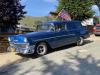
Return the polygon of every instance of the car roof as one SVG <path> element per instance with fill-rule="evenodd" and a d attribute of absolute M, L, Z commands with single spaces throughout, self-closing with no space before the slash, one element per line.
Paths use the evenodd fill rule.
<path fill-rule="evenodd" d="M 55 25 L 63 23 L 72 23 L 79 22 L 80 24 L 80 21 L 74 20 L 72 21 L 51 21 L 43 23 L 46 24 L 50 25 L 48 24 L 53 23 Z"/>

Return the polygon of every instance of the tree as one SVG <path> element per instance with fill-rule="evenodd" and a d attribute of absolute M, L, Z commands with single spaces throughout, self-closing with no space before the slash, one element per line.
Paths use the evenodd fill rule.
<path fill-rule="evenodd" d="M 9 30 L 13 30 L 11 31 L 15 30 L 16 26 L 17 25 L 19 20 L 21 20 L 22 16 L 23 18 L 25 13 L 27 13 L 23 11 L 23 10 L 25 6 L 22 6 L 20 2 L 20 0 L 0 0 L 0 32 L 8 32 Z"/>
<path fill-rule="evenodd" d="M 94 3 L 94 1 L 92 0 L 58 0 L 58 2 L 57 11 L 60 12 L 63 7 L 70 15 L 73 20 L 82 20 L 87 19 L 92 17 L 93 13 L 93 10 L 92 12 L 91 7 Z"/>

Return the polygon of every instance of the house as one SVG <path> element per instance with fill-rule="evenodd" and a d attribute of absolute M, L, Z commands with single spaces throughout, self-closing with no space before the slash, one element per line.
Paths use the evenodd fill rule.
<path fill-rule="evenodd" d="M 90 19 L 83 20 L 82 23 L 83 26 L 93 25 L 93 18 L 88 18 Z"/>
<path fill-rule="evenodd" d="M 16 32 L 16 33 L 20 33 L 31 32 L 33 31 L 33 29 L 27 26 L 23 25 L 17 25 Z"/>

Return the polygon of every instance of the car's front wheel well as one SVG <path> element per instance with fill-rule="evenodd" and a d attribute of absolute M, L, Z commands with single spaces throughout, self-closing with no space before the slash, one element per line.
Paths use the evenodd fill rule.
<path fill-rule="evenodd" d="M 36 43 L 35 50 L 35 54 L 40 56 L 43 55 L 47 54 L 48 53 L 48 49 L 50 49 L 49 46 L 48 42 L 44 41 L 40 41 Z"/>
<path fill-rule="evenodd" d="M 38 41 L 36 44 L 36 48 L 41 42 L 46 44 L 48 47 L 49 48 L 51 48 L 48 42 L 44 41 Z"/>

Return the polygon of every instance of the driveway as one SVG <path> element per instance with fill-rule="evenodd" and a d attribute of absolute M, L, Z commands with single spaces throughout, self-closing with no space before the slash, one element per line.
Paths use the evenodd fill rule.
<path fill-rule="evenodd" d="M 18 61 L 19 60 L 23 59 L 24 58 L 20 56 L 15 54 L 14 52 L 9 52 L 7 53 L 0 53 L 0 67 L 2 67 L 2 66 L 10 64 Z"/>
<path fill-rule="evenodd" d="M 100 36 L 96 37 L 92 35 L 90 38 L 88 38 L 83 46 L 79 46 L 71 45 L 60 48 L 58 48 L 54 51 L 49 53 L 49 54 L 46 55 L 41 57 L 35 58 L 32 56 L 23 56 L 25 57 L 21 60 L 15 63 L 12 63 L 12 64 L 1 67 L 0 68 L 0 75 L 100 75 Z"/>

